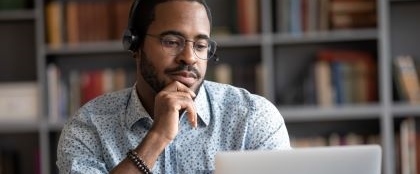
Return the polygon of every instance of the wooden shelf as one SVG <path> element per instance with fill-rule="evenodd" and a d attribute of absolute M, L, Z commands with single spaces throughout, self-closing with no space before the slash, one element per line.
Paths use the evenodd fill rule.
<path fill-rule="evenodd" d="M 53 131 L 54 131 L 58 132 L 62 130 L 65 124 L 64 120 L 63 122 L 53 123 L 49 122 L 51 123 L 48 123 L 48 130 Z"/>
<path fill-rule="evenodd" d="M 27 20 L 34 20 L 35 18 L 35 11 L 33 10 L 12 10 L 8 11 L 0 11 L 0 22 L 5 21 L 10 21 Z"/>
<path fill-rule="evenodd" d="M 262 43 L 262 36 L 260 35 L 235 35 L 217 36 L 217 35 L 212 38 L 218 43 L 219 48 L 220 47 L 235 47 L 254 46 L 260 46 Z"/>
<path fill-rule="evenodd" d="M 337 120 L 344 120 L 367 119 L 380 119 L 381 110 L 380 106 L 375 104 L 371 105 L 347 106 L 326 107 L 308 106 L 281 107 L 278 107 L 280 112 L 284 118 L 286 122 L 301 122 L 314 121 Z"/>
<path fill-rule="evenodd" d="M 67 44 L 63 44 L 62 46 L 55 48 L 51 46 L 49 46 L 46 50 L 46 54 L 49 55 L 74 55 L 85 54 L 106 53 L 121 53 L 126 52 L 123 47 L 122 42 L 123 41 L 109 41 L 105 42 L 93 42 L 89 43 Z"/>
<path fill-rule="evenodd" d="M 37 121 L 0 121 L 0 133 L 6 133 L 25 132 L 37 132 L 39 131 L 40 123 Z"/>
<path fill-rule="evenodd" d="M 399 117 L 416 116 L 420 116 L 420 104 L 411 104 L 407 103 L 403 102 L 405 103 L 394 103 L 391 110 L 394 117 Z"/>
<path fill-rule="evenodd" d="M 330 31 L 320 32 L 306 33 L 297 35 L 291 34 L 278 34 L 274 35 L 274 44 L 281 45 L 298 44 L 315 43 L 332 42 L 355 41 L 374 40 L 378 39 L 378 33 L 377 29 L 355 29 L 353 30 L 342 30 Z"/>

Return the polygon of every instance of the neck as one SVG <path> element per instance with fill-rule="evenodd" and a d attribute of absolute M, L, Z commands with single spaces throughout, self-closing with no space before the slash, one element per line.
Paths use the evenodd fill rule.
<path fill-rule="evenodd" d="M 149 85 L 144 85 L 148 82 L 146 82 L 141 78 L 137 78 L 136 89 L 137 94 L 141 102 L 145 109 L 152 118 L 153 118 L 154 112 L 154 104 L 156 93 Z M 141 85 L 142 83 L 143 85 Z"/>

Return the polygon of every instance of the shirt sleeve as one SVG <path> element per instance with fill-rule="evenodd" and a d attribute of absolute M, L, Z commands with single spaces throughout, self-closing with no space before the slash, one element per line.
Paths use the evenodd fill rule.
<path fill-rule="evenodd" d="M 71 118 L 65 126 L 63 130 L 58 143 L 57 152 L 57 164 L 60 174 L 65 174 L 69 173 L 76 174 L 89 173 L 102 174 L 108 173 L 106 166 L 101 156 L 99 135 L 98 136 L 92 123 L 89 122 L 88 117 L 83 117 L 83 114 L 79 114 Z"/>
<path fill-rule="evenodd" d="M 264 98 L 255 95 L 255 101 L 254 105 L 250 107 L 250 118 L 248 123 L 250 131 L 250 133 L 247 138 L 249 140 L 248 147 L 249 149 L 258 150 L 274 150 L 291 149 L 290 142 L 287 129 L 284 120 L 282 116 L 278 110 L 271 102 Z"/>

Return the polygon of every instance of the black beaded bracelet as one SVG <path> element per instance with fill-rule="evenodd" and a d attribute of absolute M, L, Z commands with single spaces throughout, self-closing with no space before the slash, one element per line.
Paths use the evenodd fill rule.
<path fill-rule="evenodd" d="M 149 168 L 144 161 L 144 160 L 141 159 L 134 150 L 129 150 L 127 153 L 128 158 L 132 161 L 137 168 L 145 174 L 152 174 L 152 173 Z"/>

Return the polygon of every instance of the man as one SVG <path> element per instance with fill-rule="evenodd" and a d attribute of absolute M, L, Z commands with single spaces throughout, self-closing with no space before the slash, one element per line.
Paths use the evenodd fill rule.
<path fill-rule="evenodd" d="M 215 169 L 214 162 L 215 155 L 218 151 L 241 150 L 290 149 L 288 134 L 283 119 L 276 107 L 264 98 L 251 94 L 246 90 L 203 80 L 206 71 L 207 59 L 214 58 L 216 44 L 210 39 L 211 15 L 204 0 L 142 0 L 134 2 L 130 15 L 130 20 L 125 42 L 128 49 L 132 51 L 137 67 L 137 82 L 135 87 L 101 96 L 84 105 L 76 115 L 70 119 L 64 128 L 59 141 L 57 164 L 61 173 L 176 173 L 210 173 Z"/>

